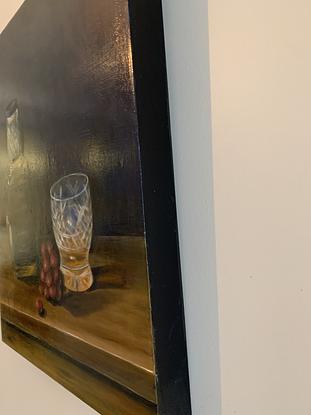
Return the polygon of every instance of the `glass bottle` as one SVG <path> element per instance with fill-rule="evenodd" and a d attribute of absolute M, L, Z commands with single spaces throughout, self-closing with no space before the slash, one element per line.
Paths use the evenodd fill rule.
<path fill-rule="evenodd" d="M 20 115 L 17 100 L 13 100 L 6 110 L 7 149 L 9 161 L 8 184 L 8 204 L 6 220 L 9 235 L 12 258 L 17 277 L 21 278 L 34 275 L 36 268 L 36 248 L 35 239 L 33 232 L 35 223 L 31 198 L 31 193 L 30 172 L 28 163 L 24 155 L 24 147 L 23 138 L 20 125 Z"/>

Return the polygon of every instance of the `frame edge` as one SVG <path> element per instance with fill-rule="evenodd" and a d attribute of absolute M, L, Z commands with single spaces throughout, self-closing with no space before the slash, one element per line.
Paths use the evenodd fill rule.
<path fill-rule="evenodd" d="M 144 214 L 150 287 L 151 307 L 154 339 L 159 415 L 191 415 L 190 383 L 189 378 L 185 321 L 178 235 L 172 148 L 170 122 L 163 19 L 161 0 L 129 0 L 129 7 L 136 102 L 139 136 Z"/>

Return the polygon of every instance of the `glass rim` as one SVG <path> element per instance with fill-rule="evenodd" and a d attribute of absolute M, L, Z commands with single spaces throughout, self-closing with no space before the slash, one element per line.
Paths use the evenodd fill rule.
<path fill-rule="evenodd" d="M 62 202 L 77 198 L 78 197 L 84 192 L 85 192 L 89 184 L 89 179 L 87 175 L 83 173 L 74 173 L 63 176 L 59 179 L 51 186 L 50 191 L 50 196 L 53 200 L 58 202 Z M 82 177 L 86 179 L 86 181 L 81 191 L 78 193 L 76 195 L 64 198 L 58 198 L 53 195 L 53 191 L 56 186 L 64 180 L 74 176 L 78 176 Z"/>

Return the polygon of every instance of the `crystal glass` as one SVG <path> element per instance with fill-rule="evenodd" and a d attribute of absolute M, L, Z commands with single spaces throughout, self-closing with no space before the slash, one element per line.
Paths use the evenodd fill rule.
<path fill-rule="evenodd" d="M 61 261 L 61 269 L 63 273 L 65 286 L 71 291 L 78 292 L 82 292 L 87 290 L 93 285 L 93 277 L 89 261 L 89 252 L 92 238 L 93 222 L 92 205 L 90 191 L 89 181 L 88 177 L 84 174 L 77 173 L 68 175 L 60 179 L 52 186 L 50 191 L 51 199 L 51 209 L 54 233 L 57 245 L 59 249 Z"/>

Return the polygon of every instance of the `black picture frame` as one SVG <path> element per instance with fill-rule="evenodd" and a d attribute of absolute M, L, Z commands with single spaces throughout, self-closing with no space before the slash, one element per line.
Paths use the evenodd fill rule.
<path fill-rule="evenodd" d="M 131 29 L 135 87 L 138 118 L 142 173 L 143 198 L 149 270 L 151 301 L 157 372 L 157 387 L 159 411 L 160 415 L 191 415 L 191 406 L 185 322 L 178 233 L 170 120 L 162 4 L 161 0 L 129 0 L 130 21 Z"/>

